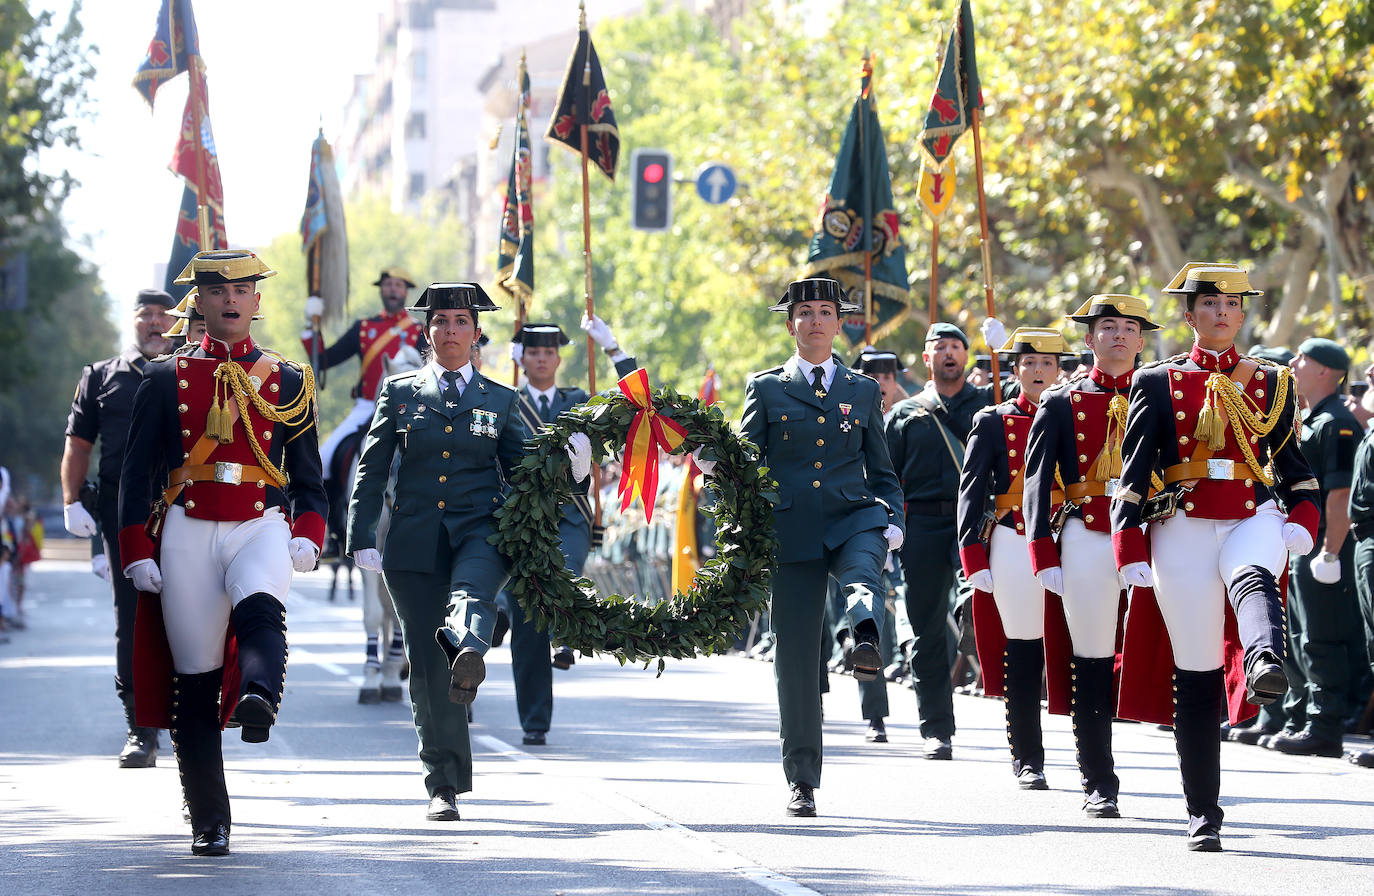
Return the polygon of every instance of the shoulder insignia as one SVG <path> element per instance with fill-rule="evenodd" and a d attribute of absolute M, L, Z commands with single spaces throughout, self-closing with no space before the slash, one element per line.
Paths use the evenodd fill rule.
<path fill-rule="evenodd" d="M 754 372 L 748 377 L 751 379 L 769 375 L 780 374 L 784 369 L 782 365 L 776 367 Z"/>
<path fill-rule="evenodd" d="M 487 384 L 497 388 L 498 391 L 503 391 L 512 394 L 516 393 L 516 388 L 505 383 L 497 381 L 487 377 L 483 376 L 479 382 L 479 388 Z"/>

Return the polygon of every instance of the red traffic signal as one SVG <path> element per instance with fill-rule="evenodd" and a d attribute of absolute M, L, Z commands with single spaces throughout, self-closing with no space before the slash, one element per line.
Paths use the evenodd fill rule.
<path fill-rule="evenodd" d="M 633 173 L 632 194 L 632 228 L 649 231 L 663 231 L 670 228 L 672 215 L 672 155 L 666 151 L 655 149 L 635 149 L 631 156 L 631 169 Z"/>

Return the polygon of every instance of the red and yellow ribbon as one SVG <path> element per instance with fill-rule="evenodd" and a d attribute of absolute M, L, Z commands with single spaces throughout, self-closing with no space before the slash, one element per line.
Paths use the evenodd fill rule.
<path fill-rule="evenodd" d="M 681 425 L 657 412 L 653 405 L 646 370 L 639 368 L 619 380 L 619 388 L 629 401 L 639 409 L 628 430 L 618 490 L 623 513 L 637 496 L 641 499 L 647 523 L 651 521 L 658 486 L 659 448 L 671 453 L 686 440 L 687 432 Z"/>

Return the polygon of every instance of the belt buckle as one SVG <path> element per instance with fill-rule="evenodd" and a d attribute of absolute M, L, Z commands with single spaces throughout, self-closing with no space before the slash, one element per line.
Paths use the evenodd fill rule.
<path fill-rule="evenodd" d="M 218 483 L 236 485 L 242 484 L 242 464 L 231 462 L 215 462 L 214 481 Z"/>
<path fill-rule="evenodd" d="M 1235 462 L 1229 459 L 1223 459 L 1209 458 L 1207 461 L 1207 478 L 1210 480 L 1231 480 L 1233 477 L 1234 466 Z"/>
<path fill-rule="evenodd" d="M 1111 499 L 1115 494 L 1119 487 L 1120 482 L 1120 478 L 1109 478 L 1104 484 L 1104 496 Z"/>

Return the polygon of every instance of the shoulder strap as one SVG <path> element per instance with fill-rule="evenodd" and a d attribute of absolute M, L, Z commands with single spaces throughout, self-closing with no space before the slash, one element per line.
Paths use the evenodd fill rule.
<path fill-rule="evenodd" d="M 923 393 L 915 396 L 915 401 L 921 406 L 927 410 L 929 415 L 935 423 L 943 439 L 957 471 L 961 471 L 964 460 L 964 445 L 956 438 L 940 418 L 937 407 L 927 400 Z"/>

